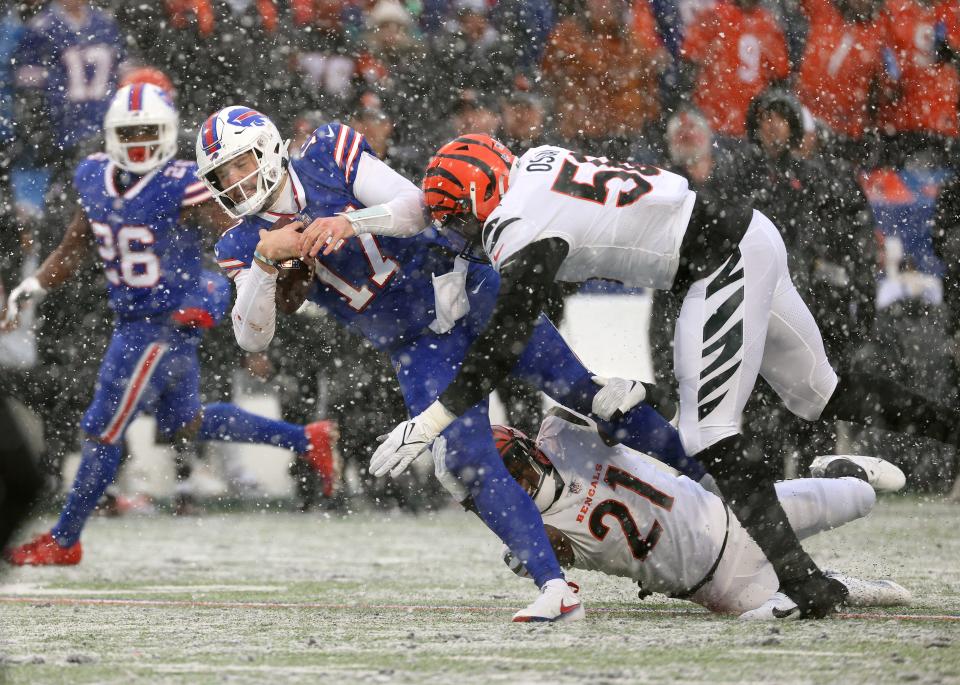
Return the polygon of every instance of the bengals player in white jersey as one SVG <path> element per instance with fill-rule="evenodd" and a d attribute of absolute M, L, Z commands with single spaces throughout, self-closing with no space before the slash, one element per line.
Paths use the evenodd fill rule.
<path fill-rule="evenodd" d="M 549 538 L 560 563 L 566 567 L 598 571 L 638 582 L 641 598 L 654 592 L 695 602 L 715 612 L 736 613 L 748 618 L 778 590 L 778 578 L 771 564 L 719 497 L 685 476 L 676 476 L 625 447 L 605 443 L 593 424 L 560 408 L 553 408 L 543 422 L 535 442 L 513 427 L 494 426 L 494 436 L 507 468 L 537 503 Z M 798 479 L 776 483 L 776 493 L 798 538 L 803 539 L 866 516 L 875 504 L 875 491 L 867 481 L 854 477 Z M 848 589 L 848 606 L 894 606 L 910 602 L 910 592 L 891 580 L 863 580 L 828 572 Z M 433 445 L 436 477 L 461 503 L 467 498 L 462 486 L 445 469 L 446 440 L 438 438 Z M 903 487 L 902 473 L 889 463 L 862 457 L 836 457 L 866 476 L 856 463 L 872 463 L 871 474 L 882 474 L 890 489 Z M 798 615 L 797 606 L 782 596 L 777 607 L 783 618 Z M 504 560 L 517 574 L 528 578 L 520 561 L 505 548 Z"/>
<path fill-rule="evenodd" d="M 397 474 L 428 447 L 445 426 L 491 391 L 514 366 L 555 280 L 613 279 L 628 285 L 674 290 L 684 297 L 675 332 L 675 367 L 680 396 L 679 433 L 688 456 L 696 456 L 711 473 L 735 515 L 769 558 L 779 577 L 781 589 L 799 605 L 802 616 L 821 617 L 839 609 L 848 594 L 842 584 L 826 577 L 804 551 L 776 497 L 774 471 L 769 462 L 748 460 L 741 432 L 742 411 L 760 374 L 796 415 L 808 420 L 875 422 L 888 430 L 912 432 L 957 445 L 960 440 L 960 413 L 934 403 L 888 379 L 847 370 L 839 377 L 827 360 L 818 326 L 791 281 L 783 239 L 770 221 L 743 202 L 722 202 L 691 192 L 684 177 L 654 167 L 615 162 L 554 146 L 540 146 L 518 157 L 489 136 L 467 134 L 443 146 L 429 162 L 423 184 L 427 205 L 437 223 L 479 241 L 502 277 L 498 300 L 484 333 L 475 340 L 456 378 L 430 408 L 396 427 L 371 460 L 371 472 Z"/>

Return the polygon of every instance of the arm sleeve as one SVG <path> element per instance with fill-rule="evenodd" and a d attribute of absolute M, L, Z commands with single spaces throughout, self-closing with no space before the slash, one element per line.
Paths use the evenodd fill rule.
<path fill-rule="evenodd" d="M 274 336 L 276 321 L 276 306 L 275 302 L 277 282 L 277 273 L 270 274 L 254 264 L 253 266 L 238 273 L 234 278 L 237 294 L 231 316 L 236 340 L 240 347 L 248 352 L 259 352 L 266 349 Z"/>
<path fill-rule="evenodd" d="M 458 416 L 488 395 L 515 367 L 532 334 L 544 304 L 549 297 L 555 276 L 568 252 L 568 244 L 560 238 L 549 238 L 532 243 L 518 252 L 502 267 L 500 291 L 487 327 L 469 348 L 458 376 L 441 395 L 440 401 L 444 408 Z"/>
<path fill-rule="evenodd" d="M 410 237 L 422 231 L 428 224 L 427 212 L 421 190 L 382 161 L 368 152 L 362 152 L 360 158 L 353 191 L 356 197 L 367 209 L 346 213 L 357 234 L 370 233 L 395 237 Z"/>

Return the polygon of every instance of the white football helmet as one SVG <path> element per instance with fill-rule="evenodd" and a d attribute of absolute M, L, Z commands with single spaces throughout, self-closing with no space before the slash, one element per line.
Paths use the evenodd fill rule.
<path fill-rule="evenodd" d="M 106 151 L 111 160 L 120 168 L 138 175 L 144 175 L 164 164 L 175 156 L 177 151 L 178 113 L 169 95 L 162 89 L 149 83 L 136 83 L 120 88 L 111 101 L 104 120 Z M 119 128 L 156 127 L 155 137 L 143 140 L 129 141 L 120 135 Z"/>
<path fill-rule="evenodd" d="M 288 147 L 290 141 L 284 141 L 274 123 L 265 115 L 248 107 L 230 106 L 216 112 L 205 121 L 199 132 L 196 147 L 198 175 L 226 212 L 234 218 L 239 218 L 259 211 L 273 191 L 282 183 L 289 160 Z M 234 180 L 228 185 L 222 183 L 217 173 L 218 169 L 248 153 L 253 155 L 252 171 L 242 178 Z M 256 176 L 255 188 L 250 182 Z"/>

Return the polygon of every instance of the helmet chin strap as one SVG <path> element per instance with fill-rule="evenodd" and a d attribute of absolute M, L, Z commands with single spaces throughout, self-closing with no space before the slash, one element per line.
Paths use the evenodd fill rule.
<path fill-rule="evenodd" d="M 471 209 L 474 216 L 477 217 L 476 185 L 475 181 L 471 181 L 469 189 L 471 202 Z"/>

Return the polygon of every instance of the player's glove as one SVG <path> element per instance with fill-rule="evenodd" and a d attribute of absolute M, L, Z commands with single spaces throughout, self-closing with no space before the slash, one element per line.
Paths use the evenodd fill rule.
<path fill-rule="evenodd" d="M 29 300 L 34 298 L 38 298 L 45 294 L 46 290 L 42 287 L 36 277 L 31 276 L 25 279 L 17 286 L 13 289 L 8 297 L 6 313 L 2 323 L 2 328 L 7 329 L 15 327 L 21 310 L 24 303 Z"/>
<path fill-rule="evenodd" d="M 435 477 L 449 494 L 455 498 L 457 502 L 463 502 L 470 494 L 457 477 L 448 470 L 446 463 L 446 438 L 440 436 L 435 439 L 432 448 L 432 454 L 434 462 Z"/>
<path fill-rule="evenodd" d="M 609 378 L 597 376 L 593 376 L 592 381 L 601 387 L 594 397 L 592 404 L 592 413 L 606 421 L 615 420 L 631 409 L 646 398 L 646 389 L 640 381 L 635 381 L 619 378 Z"/>
<path fill-rule="evenodd" d="M 502 558 L 504 562 L 513 573 L 522 578 L 532 579 L 532 577 L 521 560 L 504 544 L 502 552 Z"/>
<path fill-rule="evenodd" d="M 395 478 L 402 474 L 419 455 L 428 450 L 433 442 L 446 427 L 456 419 L 438 400 L 419 415 L 396 426 L 374 453 L 370 463 L 369 470 L 372 475 L 379 477 L 388 473 Z"/>

